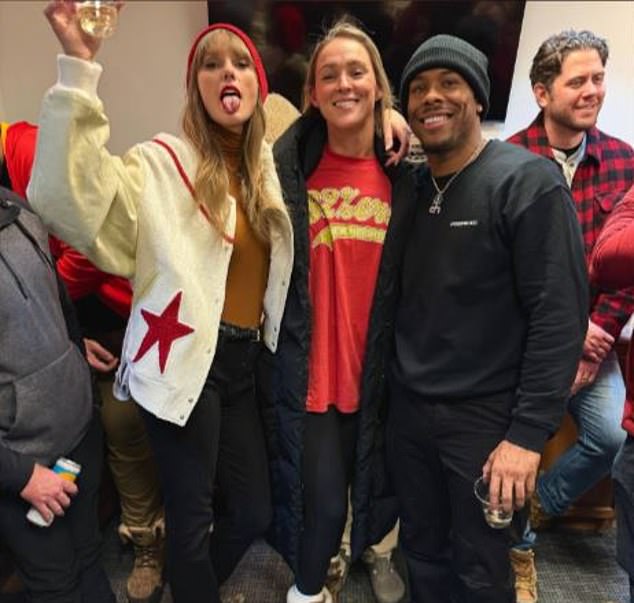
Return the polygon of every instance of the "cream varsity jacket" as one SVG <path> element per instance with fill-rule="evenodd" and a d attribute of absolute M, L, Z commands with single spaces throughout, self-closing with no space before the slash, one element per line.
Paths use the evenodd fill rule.
<path fill-rule="evenodd" d="M 115 386 L 115 395 L 123 400 L 130 396 L 156 417 L 184 426 L 200 394 L 214 356 L 235 226 L 235 200 L 229 196 L 230 209 L 225 226 L 226 239 L 214 229 L 192 197 L 191 188 L 197 165 L 195 153 L 187 141 L 165 134 L 133 147 L 122 157 L 112 156 L 105 148 L 109 135 L 109 124 L 96 90 L 102 67 L 98 64 L 62 55 L 58 57 L 58 81 L 45 95 L 42 106 L 36 156 L 28 192 L 30 202 L 53 233 L 89 257 L 102 270 L 132 279 L 134 297 Z M 286 215 L 285 225 L 272 236 L 269 278 L 264 301 L 263 343 L 275 352 L 293 261 L 292 229 L 284 205 L 270 147 L 263 142 L 262 161 L 265 167 L 266 184 Z"/>

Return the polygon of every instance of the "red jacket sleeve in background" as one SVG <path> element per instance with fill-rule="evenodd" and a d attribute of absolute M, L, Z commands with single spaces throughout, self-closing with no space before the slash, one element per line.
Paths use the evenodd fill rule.
<path fill-rule="evenodd" d="M 634 187 L 632 187 L 610 214 L 598 238 L 591 257 L 590 272 L 591 279 L 604 287 L 624 288 L 634 285 Z M 634 436 L 634 339 L 631 339 L 628 351 L 625 376 L 627 389 L 622 425 L 629 434 Z"/>
<path fill-rule="evenodd" d="M 634 285 L 634 187 L 632 187 L 611 213 L 603 227 L 592 252 L 590 271 L 592 280 L 605 288 L 619 288 L 630 287 Z"/>
<path fill-rule="evenodd" d="M 7 130 L 5 147 L 4 152 L 7 169 L 13 190 L 20 196 L 26 199 L 26 191 L 30 177 L 35 151 L 37 135 L 37 127 L 27 122 L 17 122 L 10 125 Z"/>

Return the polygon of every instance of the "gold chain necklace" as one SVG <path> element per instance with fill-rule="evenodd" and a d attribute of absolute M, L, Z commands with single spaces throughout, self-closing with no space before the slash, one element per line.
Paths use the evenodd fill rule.
<path fill-rule="evenodd" d="M 433 184 L 436 191 L 428 210 L 428 213 L 436 215 L 441 213 L 442 205 L 444 199 L 444 195 L 454 181 L 463 171 L 466 167 L 476 160 L 479 155 L 487 144 L 487 140 L 483 139 L 482 138 L 471 155 L 458 171 L 453 175 L 441 189 L 432 175 L 431 178 Z"/>

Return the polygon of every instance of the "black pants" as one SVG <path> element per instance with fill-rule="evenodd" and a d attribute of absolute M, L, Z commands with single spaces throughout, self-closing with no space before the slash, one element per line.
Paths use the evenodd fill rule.
<path fill-rule="evenodd" d="M 318 594 L 324 585 L 331 557 L 338 551 L 346 521 L 348 501 L 348 487 L 352 478 L 358 427 L 358 414 L 343 414 L 332 407 L 325 413 L 308 413 L 305 432 L 302 477 L 304 488 L 304 522 L 300 542 L 297 582 L 298 590 L 307 595 Z"/>
<path fill-rule="evenodd" d="M 259 343 L 233 340 L 220 334 L 215 358 L 201 394 L 185 426 L 181 427 L 159 419 L 146 411 L 142 412 L 159 471 L 165 507 L 168 576 L 175 603 L 219 603 L 218 586 L 229 576 L 252 541 L 266 530 L 271 520 L 271 507 L 267 457 L 262 426 L 254 393 L 254 366 L 260 347 Z"/>
<path fill-rule="evenodd" d="M 509 540 L 507 530 L 493 530 L 485 522 L 481 508 L 473 493 L 473 482 L 481 475 L 483 466 L 489 454 L 504 437 L 510 421 L 512 395 L 474 401 L 432 403 L 392 383 L 387 435 L 388 464 L 398 499 L 401 522 L 400 540 L 408 567 L 412 603 L 514 603 L 515 597 L 508 552 Z"/>
<path fill-rule="evenodd" d="M 115 603 L 115 598 L 101 563 L 101 542 L 97 514 L 97 500 L 102 468 L 103 444 L 100 418 L 95 414 L 86 434 L 78 445 L 66 456 L 82 465 L 81 472 L 77 480 L 78 492 L 63 517 L 56 517 L 50 527 L 44 528 L 33 525 L 25 518 L 29 505 L 23 499 L 5 494 L 0 496 L 0 536 L 14 555 L 18 571 L 26 587 L 28 601 L 34 603 Z"/>

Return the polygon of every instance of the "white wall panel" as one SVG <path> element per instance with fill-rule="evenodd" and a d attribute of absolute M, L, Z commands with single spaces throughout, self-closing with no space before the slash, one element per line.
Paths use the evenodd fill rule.
<path fill-rule="evenodd" d="M 529 73 L 532 60 L 541 42 L 550 35 L 565 29 L 588 29 L 608 40 L 610 51 L 606 74 L 607 94 L 599 119 L 598 126 L 607 133 L 622 138 L 634 146 L 634 4 L 633 0 L 621 1 L 602 0 L 590 1 L 541 1 L 529 0 L 526 5 L 506 120 L 502 136 L 507 136 L 526 126 L 538 112 L 529 81 Z"/>
<path fill-rule="evenodd" d="M 207 24 L 207 6 L 205 1 L 150 1 L 128 0 L 121 14 L 119 26 L 114 36 L 105 42 L 98 56 L 104 70 L 100 86 L 100 93 L 111 121 L 111 151 L 120 153 L 134 143 L 150 137 L 158 131 L 178 132 L 184 95 L 185 64 L 191 41 L 196 32 Z M 42 95 L 56 79 L 55 57 L 59 50 L 59 45 L 42 12 L 46 4 L 42 1 L 4 1 L 0 2 L 0 120 L 13 121 L 22 119 L 37 121 Z"/>

